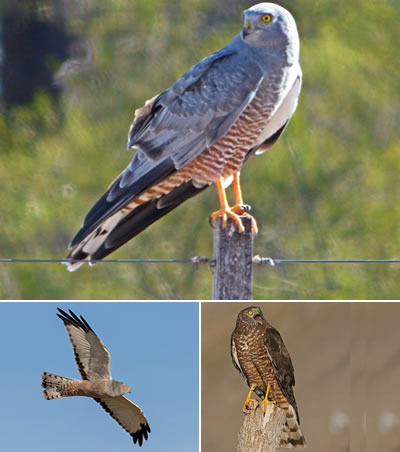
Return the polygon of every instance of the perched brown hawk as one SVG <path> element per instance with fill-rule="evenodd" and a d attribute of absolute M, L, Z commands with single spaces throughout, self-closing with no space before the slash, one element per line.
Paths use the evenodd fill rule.
<path fill-rule="evenodd" d="M 234 366 L 238 369 L 251 388 L 243 408 L 245 410 L 253 390 L 262 401 L 259 405 L 274 402 L 281 408 L 285 409 L 287 413 L 286 422 L 281 439 L 281 446 L 289 448 L 296 447 L 305 447 L 305 439 L 300 429 L 300 420 L 293 389 L 295 382 L 293 365 L 289 354 L 278 331 L 271 326 L 264 318 L 262 311 L 259 307 L 249 307 L 244 309 L 238 314 L 236 326 L 231 338 L 231 353 Z"/>
<path fill-rule="evenodd" d="M 88 213 L 81 228 L 71 242 L 68 259 L 92 261 L 101 259 L 115 250 L 183 202 L 216 183 L 221 207 L 210 216 L 213 220 L 221 215 L 225 226 L 228 216 L 235 221 L 240 232 L 244 230 L 239 215 L 248 215 L 248 209 L 243 200 L 239 180 L 240 171 L 245 162 L 255 154 L 262 153 L 274 144 L 285 129 L 296 108 L 301 85 L 302 74 L 299 62 L 299 39 L 295 21 L 287 10 L 271 3 L 261 3 L 244 11 L 244 26 L 241 32 L 224 47 L 201 61 L 190 69 L 168 89 L 146 102 L 145 106 L 137 110 L 128 137 L 128 148 L 138 149 L 132 161 Z M 230 208 L 224 189 L 233 181 L 235 205 Z M 68 269 L 72 271 L 78 268 L 83 262 L 68 262 Z M 253 233 L 257 232 L 256 222 L 252 219 Z"/>
<path fill-rule="evenodd" d="M 77 317 L 70 309 L 69 314 L 58 308 L 60 314 L 56 314 L 63 322 L 68 332 L 82 380 L 73 379 L 56 375 L 46 372 L 42 372 L 43 397 L 47 400 L 73 396 L 81 396 L 92 397 L 97 402 L 131 435 L 133 442 L 142 445 L 143 439 L 147 440 L 150 427 L 140 407 L 123 395 L 131 391 L 128 385 L 112 379 L 110 369 L 110 355 L 107 349 L 83 317 Z"/>

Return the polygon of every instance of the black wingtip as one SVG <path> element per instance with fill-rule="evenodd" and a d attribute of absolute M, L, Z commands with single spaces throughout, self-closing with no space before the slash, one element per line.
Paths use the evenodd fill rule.
<path fill-rule="evenodd" d="M 78 317 L 73 311 L 69 309 L 69 314 L 62 310 L 61 308 L 57 307 L 57 310 L 60 312 L 55 314 L 62 320 L 65 325 L 74 325 L 75 327 L 83 329 L 86 333 L 90 331 L 94 332 L 93 330 L 83 316 Z"/>
<path fill-rule="evenodd" d="M 152 432 L 151 431 L 150 426 L 147 424 L 140 424 L 141 427 L 142 428 L 133 434 L 131 434 L 133 441 L 134 444 L 139 443 L 137 444 L 141 447 L 143 443 L 143 439 L 146 440 L 148 439 L 148 434 Z"/>

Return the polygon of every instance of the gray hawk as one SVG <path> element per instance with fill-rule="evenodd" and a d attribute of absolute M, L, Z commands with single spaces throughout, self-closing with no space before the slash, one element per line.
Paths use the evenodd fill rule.
<path fill-rule="evenodd" d="M 244 25 L 242 31 L 224 47 L 204 59 L 190 69 L 169 88 L 145 103 L 136 113 L 128 134 L 128 149 L 135 148 L 136 152 L 130 163 L 88 213 L 81 228 L 71 242 L 68 259 L 91 261 L 101 259 L 115 250 L 183 202 L 216 183 L 221 207 L 210 216 L 214 220 L 221 215 L 224 227 L 229 217 L 235 221 L 239 232 L 244 232 L 240 215 L 248 215 L 248 206 L 244 205 L 239 178 L 241 168 L 250 157 L 263 152 L 274 144 L 284 130 L 296 108 L 301 86 L 302 73 L 299 63 L 299 39 L 295 21 L 286 9 L 271 3 L 260 3 L 244 11 Z M 235 205 L 230 208 L 224 189 L 233 181 Z M 67 262 L 69 271 L 77 269 L 83 262 Z M 252 217 L 252 231 L 257 232 L 256 222 Z"/>

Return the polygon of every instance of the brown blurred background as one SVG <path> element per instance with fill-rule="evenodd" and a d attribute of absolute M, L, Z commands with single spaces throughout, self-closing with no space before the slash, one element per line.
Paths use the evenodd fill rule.
<path fill-rule="evenodd" d="M 236 450 L 237 435 L 243 419 L 241 408 L 248 391 L 246 382 L 232 364 L 230 354 L 230 337 L 235 325 L 238 312 L 246 306 L 261 306 L 265 317 L 281 334 L 292 358 L 296 379 L 295 394 L 299 409 L 302 429 L 307 441 L 307 452 L 331 452 L 360 451 L 400 452 L 400 333 L 399 329 L 400 303 L 387 303 L 271 302 L 266 303 L 248 302 L 202 302 L 202 451 L 232 452 Z"/>

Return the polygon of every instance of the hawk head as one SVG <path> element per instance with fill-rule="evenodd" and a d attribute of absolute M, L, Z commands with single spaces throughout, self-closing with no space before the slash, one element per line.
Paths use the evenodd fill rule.
<path fill-rule="evenodd" d="M 121 395 L 123 395 L 127 393 L 131 393 L 131 391 L 130 387 L 126 384 L 115 380 L 111 380 L 110 383 L 110 390 L 108 395 L 112 397 L 117 397 Z"/>
<path fill-rule="evenodd" d="M 264 325 L 265 321 L 263 314 L 260 308 L 259 307 L 251 306 L 253 307 L 248 307 L 239 312 L 238 319 L 238 321 L 244 322 L 246 324 L 250 326 L 255 326 Z"/>
<path fill-rule="evenodd" d="M 243 12 L 244 23 L 241 35 L 242 39 L 249 44 L 258 47 L 275 47 L 280 49 L 291 41 L 295 42 L 298 41 L 298 36 L 296 24 L 291 14 L 285 9 L 276 4 L 268 3 L 261 3 L 251 7 Z"/>

